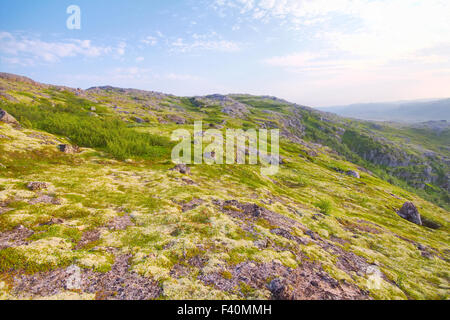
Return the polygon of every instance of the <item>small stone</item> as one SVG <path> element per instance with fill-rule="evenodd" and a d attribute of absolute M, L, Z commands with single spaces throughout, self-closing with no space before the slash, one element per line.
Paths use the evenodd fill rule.
<path fill-rule="evenodd" d="M 174 167 L 175 168 L 169 169 L 172 171 L 177 171 L 183 174 L 185 174 L 189 175 L 190 173 L 190 168 L 185 164 L 179 164 Z"/>
<path fill-rule="evenodd" d="M 355 178 L 360 179 L 360 175 L 357 171 L 351 170 L 350 170 L 345 173 L 349 176 L 351 176 Z"/>
<path fill-rule="evenodd" d="M 277 300 L 286 300 L 285 294 L 286 288 L 284 281 L 278 278 L 272 280 L 268 286 L 268 288 L 272 295 L 272 299 Z"/>

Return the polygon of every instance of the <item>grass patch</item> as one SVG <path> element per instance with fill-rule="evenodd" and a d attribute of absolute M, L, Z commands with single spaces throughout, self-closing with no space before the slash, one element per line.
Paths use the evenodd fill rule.
<path fill-rule="evenodd" d="M 50 133 L 67 137 L 75 144 L 82 147 L 95 148 L 106 152 L 120 160 L 124 160 L 130 158 L 153 159 L 158 159 L 166 157 L 170 154 L 170 148 L 172 144 L 168 138 L 146 133 L 138 132 L 128 126 L 122 121 L 112 116 L 98 117 L 92 117 L 86 109 L 85 103 L 75 99 L 74 104 L 66 105 L 58 105 L 54 107 L 44 104 L 37 106 L 30 106 L 23 104 L 7 104 L 4 108 L 21 122 L 30 122 L 33 128 L 46 131 Z"/>
<path fill-rule="evenodd" d="M 332 212 L 334 207 L 332 201 L 327 199 L 323 199 L 321 200 L 314 205 L 319 208 L 321 213 L 325 214 L 329 214 Z"/>

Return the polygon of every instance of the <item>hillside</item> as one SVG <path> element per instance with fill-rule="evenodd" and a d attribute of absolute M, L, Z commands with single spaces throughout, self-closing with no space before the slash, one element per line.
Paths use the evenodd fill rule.
<path fill-rule="evenodd" d="M 413 123 L 445 120 L 450 122 L 450 99 L 437 99 L 429 101 L 412 101 L 385 103 L 354 104 L 345 106 L 338 106 L 318 109 L 323 111 L 335 113 L 341 116 L 366 120 L 383 121 L 393 121 L 407 123 Z"/>
<path fill-rule="evenodd" d="M 440 122 L 412 126 L 358 121 L 339 117 L 275 98 L 244 95 L 213 95 L 202 97 L 179 97 L 156 92 L 108 87 L 98 87 L 82 90 L 38 83 L 26 78 L 8 74 L 0 74 L 0 108 L 13 117 L 0 122 L 0 299 L 30 298 L 123 299 L 448 299 L 450 284 L 449 211 L 449 127 Z M 259 165 L 192 165 L 186 170 L 175 168 L 169 157 L 174 143 L 169 139 L 173 130 L 183 128 L 192 132 L 194 120 L 203 120 L 204 127 L 222 130 L 229 128 L 279 128 L 282 136 L 280 147 L 282 162 L 279 173 L 273 176 L 262 176 Z M 412 202 L 420 212 L 422 225 L 410 222 L 396 213 L 407 202 Z"/>

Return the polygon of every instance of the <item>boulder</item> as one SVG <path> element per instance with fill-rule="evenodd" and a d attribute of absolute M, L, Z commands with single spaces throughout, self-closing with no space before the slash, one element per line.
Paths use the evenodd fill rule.
<path fill-rule="evenodd" d="M 73 154 L 78 153 L 80 152 L 80 148 L 77 146 L 70 145 L 64 144 L 62 144 L 58 146 L 58 149 L 62 152 L 68 154 Z"/>
<path fill-rule="evenodd" d="M 347 175 L 355 178 L 360 179 L 360 174 L 356 171 L 352 170 L 350 170 L 346 172 Z"/>
<path fill-rule="evenodd" d="M 32 191 L 34 191 L 46 189 L 48 188 L 48 184 L 44 182 L 31 182 L 27 184 L 27 188 Z"/>
<path fill-rule="evenodd" d="M 12 116 L 5 111 L 1 109 L 0 110 L 0 121 L 14 126 L 19 126 L 19 122 Z"/>
<path fill-rule="evenodd" d="M 422 222 L 421 217 L 418 211 L 418 210 L 414 204 L 410 202 L 406 202 L 403 206 L 397 213 L 400 217 L 418 225 L 422 225 Z"/>

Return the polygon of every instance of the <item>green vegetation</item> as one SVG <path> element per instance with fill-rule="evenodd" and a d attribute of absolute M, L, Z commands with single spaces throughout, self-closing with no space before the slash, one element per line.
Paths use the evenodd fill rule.
<path fill-rule="evenodd" d="M 272 279 L 282 277 L 286 280 L 296 272 L 316 275 L 320 269 L 342 286 L 346 283 L 365 291 L 374 299 L 448 299 L 449 259 L 449 213 L 440 197 L 447 168 L 442 160 L 445 155 L 445 141 L 426 130 L 416 132 L 410 128 L 374 124 L 333 117 L 273 99 L 240 95 L 233 98 L 247 104 L 249 113 L 241 118 L 221 113 L 221 101 L 199 98 L 183 98 L 123 89 L 99 89 L 73 93 L 50 87 L 43 88 L 18 82 L 12 84 L 0 77 L 0 86 L 21 103 L 0 102 L 0 106 L 19 120 L 23 130 L 0 122 L 0 298 L 19 298 L 14 283 L 4 280 L 18 273 L 32 274 L 38 280 L 42 272 L 62 272 L 71 265 L 96 272 L 107 272 L 122 254 L 129 256 L 128 271 L 156 282 L 164 291 L 163 299 L 271 299 L 267 285 Z M 280 146 L 283 162 L 277 175 L 267 176 L 261 174 L 259 165 L 192 165 L 189 176 L 175 171 L 168 157 L 171 146 L 169 138 L 173 130 L 180 128 L 191 130 L 192 126 L 168 121 L 168 115 L 178 115 L 186 120 L 203 119 L 205 126 L 212 122 L 233 128 L 255 128 L 265 124 L 278 126 L 284 134 Z M 399 157 L 405 153 L 411 164 L 392 168 L 371 163 L 362 156 L 373 149 Z M 402 218 L 396 213 L 406 201 L 414 202 L 422 217 L 424 226 L 416 225 Z M 64 154 L 56 149 L 57 142 L 77 144 L 88 149 L 79 154 Z M 384 276 L 378 286 L 373 287 L 366 267 L 377 265 Z M 414 175 L 429 170 L 424 160 L 433 167 L 433 174 L 441 176 L 419 186 L 422 177 Z M 48 189 L 32 191 L 25 186 L 32 181 L 48 182 Z M 299 125 L 292 133 L 303 140 L 293 143 L 284 127 L 286 121 L 291 126 Z M 50 298 L 46 294 L 18 292 L 28 298 Z M 424 158 L 423 147 L 436 152 L 437 156 Z M 346 175 L 348 169 L 360 172 L 360 179 Z M 132 119 L 136 116 L 151 122 L 138 123 Z M 137 161 L 116 161 L 130 158 Z M 404 136 L 411 140 L 407 145 Z"/>
<path fill-rule="evenodd" d="M 139 158 L 152 160 L 160 159 L 169 155 L 171 143 L 167 138 L 150 134 L 137 132 L 131 128 L 127 127 L 125 123 L 111 116 L 107 116 L 100 118 L 89 115 L 85 108 L 88 103 L 82 100 L 77 99 L 72 102 L 71 99 L 67 105 L 57 105 L 53 107 L 47 104 L 43 104 L 31 107 L 24 104 L 8 104 L 4 108 L 22 123 L 31 123 L 32 128 L 38 129 L 69 138 L 75 144 L 82 147 L 86 147 L 95 148 L 109 153 L 116 158 L 122 160 L 130 158 Z"/>

